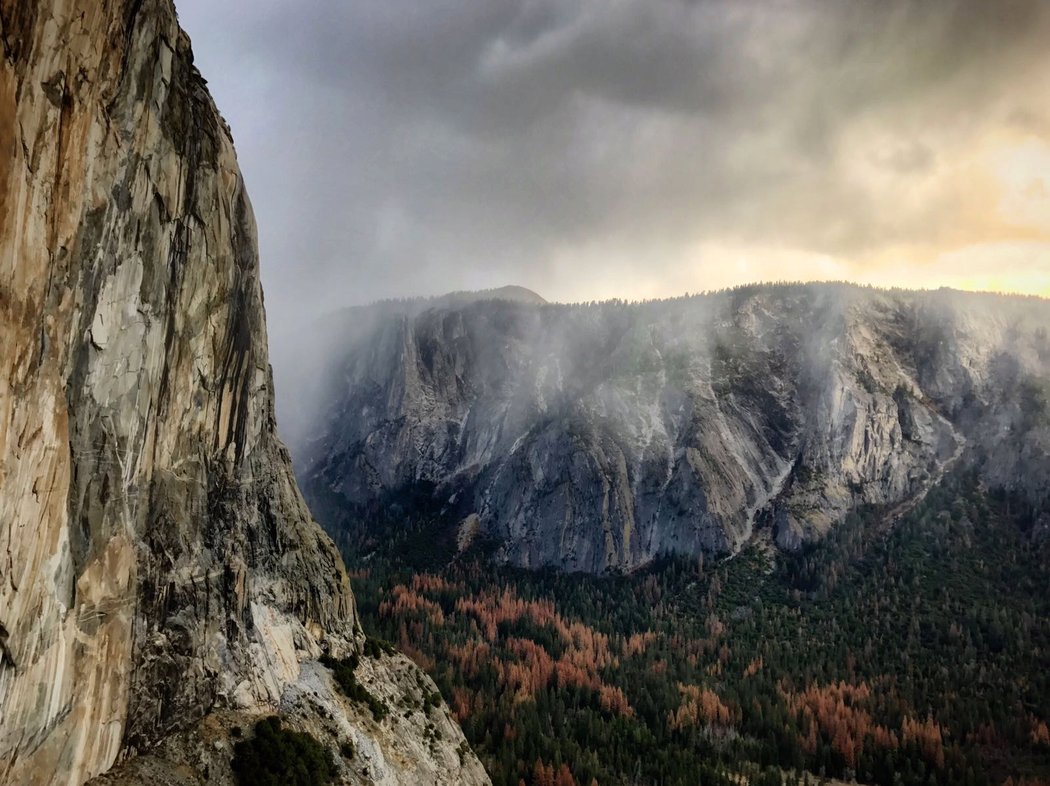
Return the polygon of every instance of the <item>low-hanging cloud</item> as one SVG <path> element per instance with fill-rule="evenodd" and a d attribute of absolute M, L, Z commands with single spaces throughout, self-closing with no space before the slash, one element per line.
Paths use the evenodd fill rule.
<path fill-rule="evenodd" d="M 1002 245 L 1011 263 L 1043 271 L 1050 287 L 1049 227 L 1012 208 L 996 163 L 1001 151 L 1050 146 L 1050 4 L 1039 0 L 607 0 L 378 0 L 238 3 L 183 0 L 178 4 L 201 66 L 232 129 L 259 219 L 267 300 L 273 330 L 322 310 L 387 297 L 522 283 L 553 299 L 650 296 L 720 286 L 748 277 L 798 278 L 827 273 L 890 284 L 893 271 L 942 270 L 948 253 L 985 264 Z M 1016 192 L 1035 195 L 1050 171 L 1037 171 Z"/>

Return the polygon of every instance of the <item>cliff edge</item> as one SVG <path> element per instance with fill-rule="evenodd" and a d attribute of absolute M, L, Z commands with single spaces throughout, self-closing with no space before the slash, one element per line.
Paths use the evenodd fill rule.
<path fill-rule="evenodd" d="M 206 90 L 170 0 L 75 0 L 56 4 L 0 0 L 0 371 L 0 784 L 78 784 L 121 764 L 124 782 L 229 782 L 230 730 L 274 711 L 333 746 L 351 739 L 361 755 L 340 764 L 341 777 L 367 783 L 488 782 L 442 706 L 432 722 L 402 714 L 378 722 L 335 691 L 329 671 L 314 662 L 323 654 L 338 658 L 359 652 L 363 641 L 347 576 L 334 546 L 311 519 L 292 477 L 287 453 L 276 436 L 254 221 L 228 131 Z M 372 692 L 409 704 L 430 682 L 400 655 L 382 655 L 361 666 Z M 425 725 L 447 725 L 443 747 L 423 740 Z"/>

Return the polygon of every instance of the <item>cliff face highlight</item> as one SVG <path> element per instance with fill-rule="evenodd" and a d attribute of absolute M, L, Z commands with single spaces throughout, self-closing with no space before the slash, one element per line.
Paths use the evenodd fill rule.
<path fill-rule="evenodd" d="M 634 569 L 664 554 L 733 554 L 761 528 L 787 550 L 820 539 L 851 510 L 867 504 L 893 510 L 916 500 L 951 466 L 963 460 L 979 466 L 988 484 L 1023 493 L 1036 505 L 1047 506 L 1045 479 L 1050 471 L 1050 342 L 1050 305 L 1045 301 L 945 292 L 889 292 L 836 285 L 766 286 L 644 304 L 542 305 L 494 301 L 419 310 L 394 304 L 353 311 L 335 328 L 321 356 L 329 371 L 303 376 L 327 380 L 308 435 L 294 446 L 301 482 L 314 510 L 330 530 L 361 526 L 411 491 L 430 514 L 444 516 L 457 526 L 460 545 L 481 534 L 497 543 L 496 557 L 517 565 L 597 572 Z"/>
<path fill-rule="evenodd" d="M 409 727 L 398 731 L 366 719 L 333 692 L 329 675 L 308 663 L 326 652 L 336 658 L 359 650 L 362 638 L 346 573 L 334 546 L 309 517 L 275 429 L 254 221 L 228 130 L 207 93 L 169 0 L 115 0 L 36 3 L 0 0 L 0 424 L 0 784 L 77 784 L 164 743 L 167 756 L 194 749 L 197 723 L 223 712 L 221 727 L 278 709 L 321 734 L 355 737 L 373 752 L 354 765 L 364 782 L 397 782 L 411 772 L 420 782 L 487 781 L 475 758 L 417 744 Z M 400 693 L 424 679 L 400 656 L 371 667 L 377 689 Z M 229 781 L 229 746 L 211 752 L 211 782 Z M 311 695 L 339 724 L 325 726 L 301 695 L 303 679 L 317 686 Z M 209 775 L 201 758 L 182 761 L 184 782 Z M 453 724 L 448 734 L 452 746 L 463 739 Z"/>

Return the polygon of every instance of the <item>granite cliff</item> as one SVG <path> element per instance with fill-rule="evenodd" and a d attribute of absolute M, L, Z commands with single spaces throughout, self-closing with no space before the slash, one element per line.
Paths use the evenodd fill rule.
<path fill-rule="evenodd" d="M 468 303 L 384 304 L 346 312 L 315 335 L 317 367 L 306 376 L 323 391 L 298 418 L 308 423 L 292 445 L 302 486 L 314 512 L 331 531 L 366 525 L 388 506 L 412 496 L 425 511 L 447 518 L 461 546 L 480 534 L 497 544 L 496 558 L 522 566 L 598 572 L 635 569 L 666 553 L 731 555 L 760 530 L 788 550 L 816 540 L 858 506 L 881 506 L 890 514 L 917 500 L 953 463 L 978 465 L 987 484 L 1020 492 L 1036 507 L 1046 508 L 1050 470 L 1050 303 L 1044 300 L 957 293 L 882 291 L 842 285 L 758 286 L 660 302 L 560 305 L 483 299 Z"/>
<path fill-rule="evenodd" d="M 383 721 L 338 694 L 319 656 L 343 657 L 361 651 L 363 641 L 346 572 L 332 543 L 313 522 L 303 502 L 275 427 L 254 221 L 228 130 L 210 99 L 170 0 L 75 0 L 52 3 L 0 0 L 0 394 L 0 784 L 80 784 L 116 766 L 106 783 L 230 783 L 231 733 L 274 711 L 334 749 L 351 740 L 360 755 L 339 764 L 342 779 L 357 783 L 488 783 L 488 779 L 443 705 L 427 708 L 431 681 L 397 654 L 363 659 L 358 678 L 375 695 L 401 708 Z"/>

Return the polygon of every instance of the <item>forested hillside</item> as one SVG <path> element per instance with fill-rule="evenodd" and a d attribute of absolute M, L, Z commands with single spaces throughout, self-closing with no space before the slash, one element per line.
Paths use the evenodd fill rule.
<path fill-rule="evenodd" d="M 731 784 L 818 783 L 820 776 L 885 785 L 1050 784 L 1050 598 L 1047 593 L 1050 535 L 1028 504 L 984 490 L 975 476 L 958 472 L 930 492 L 923 502 L 899 518 L 872 507 L 855 513 L 824 542 L 790 555 L 774 549 L 763 531 L 732 560 L 666 559 L 633 576 L 594 577 L 493 567 L 482 543 L 458 557 L 443 522 L 413 514 L 410 503 L 389 512 L 397 527 L 374 522 L 342 537 L 366 629 L 408 651 L 434 678 L 497 784 Z"/>

